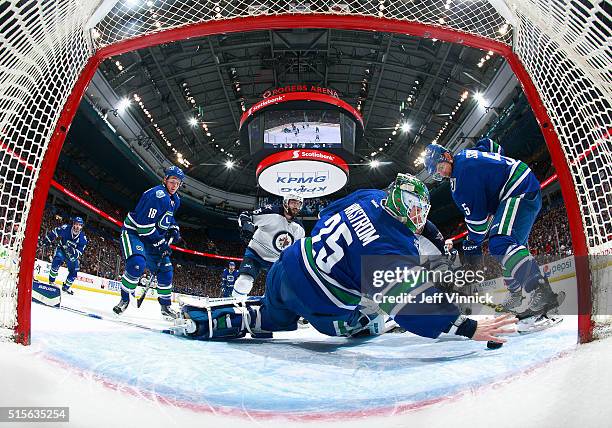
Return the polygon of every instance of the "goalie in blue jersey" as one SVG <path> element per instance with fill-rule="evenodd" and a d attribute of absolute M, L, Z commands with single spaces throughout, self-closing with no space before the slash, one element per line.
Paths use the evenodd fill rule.
<path fill-rule="evenodd" d="M 307 320 L 321 333 L 332 336 L 349 336 L 369 325 L 378 317 L 389 316 L 403 329 L 425 337 L 436 338 L 442 333 L 458 334 L 476 340 L 489 340 L 504 342 L 498 335 L 510 332 L 505 326 L 515 323 L 516 319 L 508 315 L 494 319 L 477 321 L 461 315 L 458 307 L 444 298 L 432 303 L 422 303 L 428 298 L 445 295 L 421 275 L 390 281 L 382 288 L 362 268 L 362 262 L 390 272 L 404 268 L 410 272 L 423 272 L 418 264 L 419 254 L 416 233 L 424 227 L 430 206 L 429 194 L 425 185 L 413 176 L 400 174 L 386 190 L 365 189 L 357 191 L 329 205 L 322 211 L 310 237 L 300 239 L 283 251 L 268 273 L 265 297 L 248 299 L 244 304 L 199 306 L 186 305 L 182 307 L 182 318 L 176 322 L 176 332 L 197 339 L 234 338 L 243 336 L 248 332 L 255 337 L 271 337 L 271 332 L 296 330 L 298 319 L 302 317 Z"/>
<path fill-rule="evenodd" d="M 121 279 L 121 300 L 112 310 L 118 315 L 122 314 L 128 307 L 130 295 L 134 294 L 137 286 L 147 267 L 157 278 L 157 287 L 158 301 L 161 306 L 161 313 L 164 318 L 173 318 L 177 315 L 170 309 L 172 288 L 173 268 L 170 258 L 171 251 L 169 242 L 176 242 L 180 240 L 180 229 L 174 218 L 174 214 L 180 206 L 180 199 L 177 192 L 184 179 L 184 172 L 176 166 L 171 166 L 165 172 L 163 183 L 150 189 L 143 193 L 135 209 L 126 216 L 121 232 L 120 240 L 123 254 L 125 258 L 125 271 Z"/>
<path fill-rule="evenodd" d="M 478 261 L 482 256 L 482 243 L 488 237 L 490 254 L 502 264 L 504 281 L 509 292 L 502 304 L 503 311 L 514 311 L 522 305 L 523 290 L 532 294 L 527 309 L 521 313 L 522 317 L 543 314 L 559 306 L 561 296 L 553 292 L 546 277 L 542 275 L 537 263 L 527 248 L 529 234 L 541 207 L 540 183 L 525 163 L 505 156 L 501 147 L 486 137 L 479 141 L 473 150 L 464 150 L 453 156 L 451 152 L 443 146 L 432 144 L 426 148 L 424 164 L 435 180 L 449 179 L 453 199 L 460 211 L 464 213 L 468 234 L 463 243 L 464 257 L 469 261 Z"/>

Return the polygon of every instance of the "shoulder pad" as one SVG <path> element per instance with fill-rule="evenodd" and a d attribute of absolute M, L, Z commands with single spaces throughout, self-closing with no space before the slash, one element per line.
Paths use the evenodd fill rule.
<path fill-rule="evenodd" d="M 67 229 L 68 225 L 64 225 L 60 227 L 62 228 L 60 229 Z"/>
<path fill-rule="evenodd" d="M 160 189 L 158 190 L 157 190 L 155 194 L 157 198 L 162 198 L 166 195 L 164 191 Z"/>

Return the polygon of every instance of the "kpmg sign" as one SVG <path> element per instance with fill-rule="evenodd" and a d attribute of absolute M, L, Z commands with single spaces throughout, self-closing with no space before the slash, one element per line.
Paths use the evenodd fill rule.
<path fill-rule="evenodd" d="M 300 193 L 306 198 L 325 196 L 340 190 L 346 183 L 348 179 L 348 167 L 344 160 L 333 154 L 317 150 L 290 150 L 276 153 L 264 159 L 259 165 L 256 173 L 259 185 L 268 192 L 281 196 L 290 193 Z"/>

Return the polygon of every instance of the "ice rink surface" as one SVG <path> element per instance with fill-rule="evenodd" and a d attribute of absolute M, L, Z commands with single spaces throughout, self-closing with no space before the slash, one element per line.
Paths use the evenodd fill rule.
<path fill-rule="evenodd" d="M 608 403 L 612 390 L 612 339 L 576 347 L 576 316 L 566 316 L 562 323 L 546 331 L 523 336 L 512 336 L 500 350 L 486 350 L 485 344 L 448 336 L 433 340 L 406 334 L 388 334 L 368 339 L 327 338 L 308 327 L 277 335 L 271 340 L 242 339 L 226 342 L 206 342 L 189 340 L 104 319 L 96 319 L 69 311 L 34 304 L 32 310 L 32 347 L 0 344 L 4 387 L 0 393 L 0 405 L 62 405 L 71 407 L 71 426 L 175 426 L 184 425 L 265 426 L 325 424 L 336 426 L 517 426 L 612 426 L 612 410 Z M 118 297 L 78 290 L 64 298 L 63 305 L 113 320 L 112 309 Z M 121 319 L 163 330 L 170 324 L 160 318 L 158 303 L 148 299 L 140 309 L 131 305 Z"/>

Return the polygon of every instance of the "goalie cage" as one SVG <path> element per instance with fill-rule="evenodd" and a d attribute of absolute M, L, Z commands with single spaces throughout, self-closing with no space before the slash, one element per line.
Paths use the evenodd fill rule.
<path fill-rule="evenodd" d="M 330 0 L 308 1 L 260 0 L 256 4 L 248 0 L 218 1 L 175 0 L 137 1 L 102 0 L 94 3 L 77 0 L 36 1 L 22 0 L 0 4 L 0 144 L 1 150 L 0 251 L 0 331 L 4 337 L 26 344 L 30 341 L 31 288 L 36 244 L 49 186 L 65 136 L 87 85 L 103 59 L 129 51 L 185 38 L 232 32 L 292 28 L 328 28 L 390 32 L 437 39 L 491 51 L 504 57 L 521 83 L 543 133 L 559 179 L 568 214 L 574 254 L 578 255 L 576 266 L 579 291 L 579 329 L 581 342 L 610 332 L 610 300 L 607 285 L 611 283 L 610 266 L 602 265 L 598 255 L 612 253 L 611 199 L 612 157 L 609 149 L 611 114 L 610 8 L 605 0 L 491 0 L 478 2 L 458 0 Z"/>

